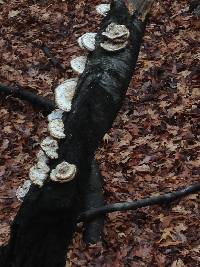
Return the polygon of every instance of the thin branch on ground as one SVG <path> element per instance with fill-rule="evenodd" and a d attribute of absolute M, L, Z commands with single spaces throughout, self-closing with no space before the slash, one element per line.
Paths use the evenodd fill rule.
<path fill-rule="evenodd" d="M 59 61 L 52 53 L 49 48 L 45 45 L 44 44 L 41 48 L 44 53 L 46 56 L 50 61 L 53 65 L 53 66 L 58 68 L 63 72 L 65 72 L 65 68 L 64 67 Z"/>
<path fill-rule="evenodd" d="M 6 95 L 12 96 L 19 99 L 28 101 L 29 102 L 34 106 L 36 106 L 44 109 L 47 111 L 52 111 L 55 107 L 55 106 L 54 102 L 44 97 L 38 95 L 34 93 L 24 89 L 20 86 L 18 85 L 15 87 L 10 87 L 6 85 L 0 84 L 0 93 L 4 93 Z"/>
<path fill-rule="evenodd" d="M 148 198 L 143 199 L 131 202 L 125 202 L 106 205 L 99 208 L 94 209 L 81 213 L 78 221 L 86 221 L 105 214 L 118 211 L 122 211 L 135 210 L 139 208 L 155 205 L 169 204 L 170 203 L 174 201 L 190 194 L 196 193 L 200 191 L 200 182 L 195 184 L 187 187 L 183 189 L 171 192 L 163 195 L 150 197 Z"/>

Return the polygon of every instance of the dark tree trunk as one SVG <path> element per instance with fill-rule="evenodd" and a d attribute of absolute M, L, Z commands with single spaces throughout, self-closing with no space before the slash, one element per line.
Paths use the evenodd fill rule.
<path fill-rule="evenodd" d="M 96 208 L 98 208 L 104 205 L 104 200 L 102 188 L 102 182 L 103 178 L 102 177 L 98 166 L 95 160 L 93 160 L 91 168 L 91 172 L 86 186 L 81 189 L 84 190 L 84 210 L 87 211 Z M 104 221 L 104 216 L 100 216 L 90 221 L 84 223 L 84 231 L 83 238 L 85 243 L 88 244 L 94 244 L 101 241 L 102 240 Z"/>
<path fill-rule="evenodd" d="M 60 184 L 47 180 L 45 184 L 42 188 L 32 186 L 25 198 L 21 207 L 13 223 L 11 230 L 11 237 L 8 246 L 4 264 L 0 267 L 64 267 L 65 265 L 67 248 L 73 235 L 79 213 L 82 209 L 82 188 L 86 185 L 91 169 L 91 163 L 94 157 L 94 154 L 104 135 L 112 125 L 122 104 L 136 64 L 145 27 L 145 22 L 138 17 L 138 13 L 144 12 L 143 8 L 131 16 L 125 4 L 130 1 L 118 0 L 112 2 L 110 14 L 104 20 L 98 33 L 96 40 L 96 49 L 88 55 L 88 59 L 84 73 L 80 77 L 77 87 L 76 96 L 73 103 L 71 112 L 66 117 L 64 122 L 66 138 L 59 145 L 59 160 L 51 160 L 51 169 L 64 160 L 77 166 L 78 172 L 74 180 L 68 183 Z M 112 22 L 119 24 L 124 24 L 129 28 L 130 34 L 129 42 L 128 46 L 124 49 L 114 53 L 107 52 L 100 47 L 100 43 L 103 39 L 102 32 Z M 142 3 L 148 0 L 141 0 Z"/>

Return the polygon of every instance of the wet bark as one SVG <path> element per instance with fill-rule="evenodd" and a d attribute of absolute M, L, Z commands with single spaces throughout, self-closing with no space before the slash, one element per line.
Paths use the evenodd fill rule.
<path fill-rule="evenodd" d="M 85 187 L 84 199 L 84 210 L 87 211 L 95 208 L 99 208 L 104 205 L 104 200 L 102 187 L 102 183 L 103 179 L 100 172 L 99 168 L 95 160 L 93 160 L 91 170 L 88 181 L 87 186 L 82 188 L 84 189 Z M 88 244 L 94 244 L 98 242 L 102 241 L 103 236 L 104 216 L 100 216 L 84 223 L 84 229 L 83 238 L 85 243 Z"/>
<path fill-rule="evenodd" d="M 79 79 L 76 92 L 71 111 L 64 119 L 66 139 L 59 143 L 59 156 L 58 160 L 52 160 L 50 165 L 51 169 L 64 160 L 77 166 L 78 172 L 74 180 L 65 184 L 60 184 L 47 180 L 45 184 L 42 188 L 32 186 L 25 198 L 11 228 L 11 236 L 2 267 L 64 267 L 66 259 L 66 251 L 74 233 L 78 216 L 80 212 L 84 208 L 82 202 L 82 190 L 83 186 L 87 185 L 87 180 L 91 170 L 91 163 L 94 157 L 95 150 L 97 149 L 104 135 L 111 127 L 113 122 L 116 117 L 118 112 L 121 107 L 136 64 L 145 27 L 145 23 L 138 17 L 137 13 L 130 14 L 123 0 L 112 1 L 111 11 L 109 15 L 105 18 L 97 35 L 96 42 L 96 49 L 89 54 L 85 70 Z M 104 38 L 101 33 L 112 22 L 126 25 L 130 32 L 129 43 L 125 49 L 113 53 L 103 50 L 100 45 Z"/>

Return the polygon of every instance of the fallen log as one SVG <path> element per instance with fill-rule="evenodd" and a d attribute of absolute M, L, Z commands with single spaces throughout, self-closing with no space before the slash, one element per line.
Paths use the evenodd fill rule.
<path fill-rule="evenodd" d="M 61 184 L 47 179 L 43 187 L 32 185 L 24 200 L 11 228 L 11 235 L 2 267 L 56 267 L 64 267 L 66 259 L 66 251 L 75 230 L 77 219 L 81 209 L 83 209 L 81 199 L 82 189 L 91 171 L 91 164 L 94 154 L 104 135 L 112 125 L 122 104 L 136 64 L 146 24 L 146 16 L 152 1 L 145 0 L 141 0 L 141 4 L 134 10 L 129 3 L 134 4 L 134 1 L 127 1 L 120 0 L 116 1 L 112 1 L 111 10 L 103 22 L 96 38 L 96 47 L 94 51 L 89 54 L 85 70 L 79 79 L 71 112 L 65 117 L 64 122 L 66 137 L 63 141 L 59 142 L 58 159 L 51 160 L 50 165 L 51 170 L 63 161 L 68 162 L 76 166 L 77 173 L 74 179 L 70 182 Z M 110 49 L 103 34 L 111 23 L 125 26 L 129 32 L 128 41 L 123 43 L 122 49 L 115 51 L 107 51 Z M 110 47 L 116 49 L 116 45 Z M 144 5 L 147 1 L 149 5 Z"/>

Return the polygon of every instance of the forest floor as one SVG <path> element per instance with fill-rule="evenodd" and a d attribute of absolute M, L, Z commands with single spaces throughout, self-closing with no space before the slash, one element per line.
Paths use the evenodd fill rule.
<path fill-rule="evenodd" d="M 200 40 L 200 21 L 196 13 L 192 10 L 189 0 L 175 1 L 167 0 L 155 3 L 142 46 L 135 74 L 129 88 L 123 107 L 112 128 L 106 136 L 96 156 L 104 178 L 105 199 L 107 203 L 134 200 L 178 189 L 200 181 L 200 89 L 199 85 L 200 53 L 198 40 Z M 39 94 L 53 99 L 53 91 L 58 84 L 74 75 L 70 67 L 70 61 L 73 57 L 85 54 L 77 45 L 77 38 L 86 32 L 97 30 L 102 17 L 95 12 L 95 5 L 101 3 L 100 0 L 63 1 L 53 0 L 18 0 L 12 1 L 0 0 L 0 83 L 11 85 L 19 84 L 27 90 L 33 90 Z M 200 266 L 200 201 L 199 194 L 193 194 L 169 206 L 143 208 L 133 212 L 118 212 L 110 214 L 106 218 L 103 243 L 87 247 L 82 240 L 82 225 L 79 226 L 68 254 L 69 260 L 66 266 L 112 267 L 155 267 L 195 267 Z M 5 244 L 9 236 L 9 227 L 21 203 L 15 197 L 16 188 L 28 177 L 29 168 L 33 165 L 40 141 L 47 133 L 47 121 L 40 111 L 28 103 L 1 95 L 0 102 L 0 231 L 0 245 Z M 64 67 L 54 67 L 42 50 L 46 45 Z"/>

